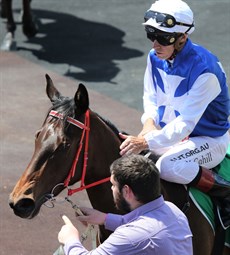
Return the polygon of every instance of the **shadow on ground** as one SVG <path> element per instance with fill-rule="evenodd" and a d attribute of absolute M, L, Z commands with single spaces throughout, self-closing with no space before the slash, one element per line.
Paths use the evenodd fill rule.
<path fill-rule="evenodd" d="M 142 56 L 144 53 L 138 50 L 129 48 L 124 46 L 123 38 L 126 34 L 121 30 L 110 25 L 96 22 L 88 21 L 69 14 L 59 13 L 50 11 L 38 10 L 32 10 L 37 19 L 39 28 L 39 34 L 34 38 L 27 40 L 30 44 L 29 48 L 23 47 L 19 47 L 18 50 L 24 50 L 31 51 L 34 56 L 41 60 L 44 60 L 50 63 L 61 64 L 66 63 L 69 67 L 65 75 L 78 80 L 99 82 L 100 81 L 104 81 L 112 83 L 111 81 L 120 71 L 116 64 L 115 60 L 126 60 L 128 59 Z M 39 49 L 31 48 L 31 44 L 41 47 Z"/>

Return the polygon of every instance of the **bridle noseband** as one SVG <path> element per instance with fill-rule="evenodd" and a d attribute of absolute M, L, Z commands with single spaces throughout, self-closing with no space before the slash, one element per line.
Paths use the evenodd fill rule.
<path fill-rule="evenodd" d="M 85 119 L 84 123 L 81 122 L 73 118 L 68 116 L 67 118 L 67 122 L 74 125 L 83 130 L 82 133 L 78 149 L 71 168 L 67 177 L 64 182 L 64 187 L 68 187 L 68 196 L 70 196 L 75 193 L 82 190 L 90 188 L 109 181 L 110 177 L 105 178 L 87 185 L 85 185 L 85 179 L 87 167 L 88 155 L 89 134 L 90 130 L 90 110 L 88 109 L 85 114 Z M 81 153 L 84 139 L 85 138 L 84 158 L 82 174 L 80 187 L 79 187 L 75 189 L 70 189 L 68 185 L 69 185 L 70 179 L 74 177 L 76 168 L 78 161 L 80 153 Z M 53 110 L 51 110 L 49 114 L 50 116 L 55 117 L 59 119 L 63 119 L 63 114 Z"/>

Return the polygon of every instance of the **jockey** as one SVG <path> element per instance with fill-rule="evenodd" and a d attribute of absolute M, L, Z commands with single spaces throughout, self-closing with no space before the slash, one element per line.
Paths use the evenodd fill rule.
<path fill-rule="evenodd" d="M 221 64 L 216 56 L 203 47 L 193 43 L 188 37 L 195 30 L 193 13 L 189 6 L 181 0 L 157 0 L 145 14 L 143 25 L 147 34 L 147 38 L 153 43 L 147 59 L 147 65 L 144 78 L 144 92 L 143 97 L 144 113 L 142 117 L 143 128 L 137 137 L 120 134 L 124 140 L 120 147 L 120 155 L 139 153 L 144 150 L 148 149 L 160 156 L 156 164 L 161 174 L 162 179 L 172 182 L 194 186 L 210 195 L 218 203 L 225 228 L 230 225 L 230 183 L 211 170 L 223 160 L 226 154 L 230 139 L 229 132 L 230 124 L 228 120 L 230 106 L 229 102 L 228 87 L 226 83 L 226 75 Z"/>

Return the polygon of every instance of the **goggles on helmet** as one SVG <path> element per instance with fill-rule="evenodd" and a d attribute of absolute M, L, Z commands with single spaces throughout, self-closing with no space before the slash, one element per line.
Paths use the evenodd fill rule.
<path fill-rule="evenodd" d="M 151 18 L 156 20 L 157 23 L 160 23 L 160 26 L 168 28 L 171 28 L 175 26 L 176 25 L 185 26 L 189 27 L 189 29 L 195 25 L 193 24 L 188 24 L 180 22 L 177 22 L 175 18 L 171 15 L 162 13 L 149 10 L 145 13 L 145 14 L 144 18 L 145 22 Z"/>
<path fill-rule="evenodd" d="M 147 38 L 151 40 L 153 43 L 155 40 L 159 41 L 157 42 L 163 46 L 168 46 L 174 44 L 178 38 L 183 34 L 179 33 L 171 33 L 163 32 L 150 26 L 145 26 L 145 29 L 147 33 Z"/>

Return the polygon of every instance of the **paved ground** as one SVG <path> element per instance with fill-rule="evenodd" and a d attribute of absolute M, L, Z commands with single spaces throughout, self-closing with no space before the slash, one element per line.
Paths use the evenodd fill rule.
<path fill-rule="evenodd" d="M 68 0 L 64 1 L 52 0 L 39 1 L 33 0 L 32 5 L 39 27 L 39 34 L 33 39 L 27 40 L 22 33 L 20 23 L 18 26 L 15 37 L 17 41 L 18 54 L 38 64 L 43 66 L 48 70 L 52 70 L 58 73 L 69 77 L 77 81 L 82 81 L 90 88 L 124 103 L 129 106 L 138 110 L 142 111 L 142 83 L 147 54 L 151 46 L 151 42 L 146 39 L 144 29 L 141 25 L 145 11 L 150 7 L 152 0 L 83 0 Z M 217 55 L 222 62 L 228 76 L 230 78 L 230 67 L 229 63 L 230 49 L 230 28 L 229 24 L 230 16 L 230 4 L 229 0 L 220 0 L 216 1 L 210 0 L 187 0 L 193 10 L 194 9 L 196 29 L 191 38 L 196 42 L 207 47 Z M 21 0 L 13 0 L 14 4 L 15 18 L 18 19 Z M 0 42 L 3 37 L 5 29 L 2 21 L 0 27 Z"/>
<path fill-rule="evenodd" d="M 15 38 L 17 42 L 17 51 L 13 53 L 0 52 L 0 166 L 0 202 L 0 254 L 35 255 L 49 255 L 57 248 L 58 244 L 56 236 L 61 225 L 60 214 L 65 213 L 73 217 L 72 209 L 65 205 L 59 205 L 53 209 L 43 208 L 40 214 L 36 219 L 29 221 L 14 216 L 8 205 L 8 196 L 20 175 L 27 165 L 33 152 L 34 137 L 35 131 L 41 126 L 45 113 L 49 106 L 49 101 L 45 94 L 45 73 L 49 73 L 57 87 L 66 95 L 73 95 L 79 82 L 84 82 L 89 89 L 91 108 L 113 121 L 121 129 L 136 134 L 140 129 L 140 119 L 142 108 L 142 82 L 147 53 L 151 45 L 146 39 L 141 23 L 143 14 L 150 5 L 151 1 L 138 0 L 134 1 L 128 0 L 93 0 L 75 0 L 59 1 L 55 0 L 37 1 L 33 0 L 32 5 L 39 24 L 40 31 L 36 38 L 27 40 L 21 32 L 21 27 L 19 23 Z M 195 12 L 197 29 L 192 38 L 196 42 L 204 45 L 217 54 L 222 62 L 228 77 L 230 77 L 230 67 L 229 63 L 230 49 L 230 4 L 229 0 L 209 1 L 188 0 Z M 85 192 L 74 198 L 81 204 L 89 204 Z M 16 17 L 18 17 L 20 2 L 15 0 L 14 5 Z M 5 29 L 2 21 L 0 27 L 0 41 L 2 41 Z"/>

